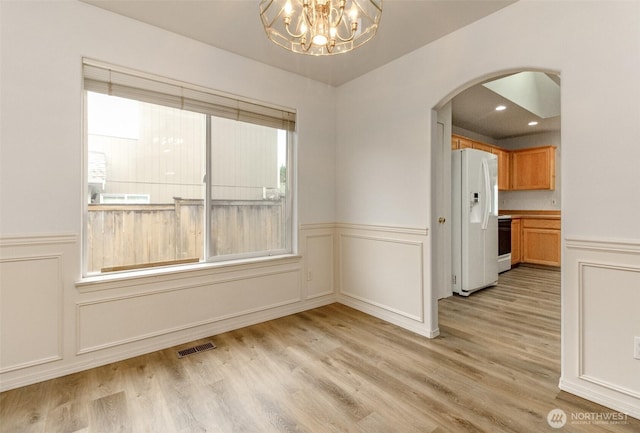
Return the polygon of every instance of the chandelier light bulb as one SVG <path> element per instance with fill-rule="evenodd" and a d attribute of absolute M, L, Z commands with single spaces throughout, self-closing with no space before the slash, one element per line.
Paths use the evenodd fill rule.
<path fill-rule="evenodd" d="M 358 17 L 358 11 L 355 5 L 356 4 L 353 4 L 349 12 L 349 16 L 352 22 L 355 21 L 357 21 Z"/>
<path fill-rule="evenodd" d="M 328 41 L 328 38 L 323 34 L 317 34 L 313 36 L 312 43 L 316 45 L 326 45 Z"/>
<path fill-rule="evenodd" d="M 313 33 L 312 40 L 315 45 L 325 45 L 328 41 L 326 24 L 326 20 L 324 16 L 316 17 L 316 25 L 312 27 L 313 29 Z"/>

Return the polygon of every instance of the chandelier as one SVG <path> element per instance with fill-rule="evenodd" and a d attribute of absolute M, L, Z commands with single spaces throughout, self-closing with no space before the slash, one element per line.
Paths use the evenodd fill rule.
<path fill-rule="evenodd" d="M 293 52 L 318 56 L 335 54 L 347 52 L 362 45 L 373 37 L 377 30 L 382 10 L 382 0 L 260 0 L 260 16 L 268 37 L 277 44 Z"/>

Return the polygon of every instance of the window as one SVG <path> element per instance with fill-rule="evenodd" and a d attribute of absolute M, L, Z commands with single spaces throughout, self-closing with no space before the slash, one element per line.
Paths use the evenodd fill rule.
<path fill-rule="evenodd" d="M 229 97 L 182 83 L 111 67 L 86 59 L 83 63 L 85 94 L 87 160 L 87 206 L 84 221 L 84 275 L 195 262 L 218 261 L 292 253 L 292 245 L 291 136 L 295 126 L 295 113 Z"/>

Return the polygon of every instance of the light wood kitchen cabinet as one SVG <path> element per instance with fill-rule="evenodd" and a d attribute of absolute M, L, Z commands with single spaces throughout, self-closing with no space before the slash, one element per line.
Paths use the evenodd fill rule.
<path fill-rule="evenodd" d="M 486 144 L 480 142 L 472 141 L 472 148 L 475 149 L 492 153 L 492 152 L 495 147 L 490 145 Z"/>
<path fill-rule="evenodd" d="M 497 148 L 493 148 L 492 153 L 497 155 L 498 169 L 498 189 L 501 191 L 505 191 L 510 189 L 510 152 Z"/>
<path fill-rule="evenodd" d="M 472 140 L 469 139 L 465 137 L 453 134 L 452 137 L 451 142 L 451 146 L 452 150 L 456 150 L 466 148 L 472 148 Z"/>
<path fill-rule="evenodd" d="M 471 148 L 488 152 L 497 155 L 498 163 L 498 187 L 499 191 L 516 190 L 555 190 L 555 160 L 556 146 L 545 146 L 511 151 L 492 145 L 472 140 L 463 136 L 452 134 L 451 139 L 452 150 Z"/>
<path fill-rule="evenodd" d="M 521 262 L 521 239 L 522 235 L 521 230 L 521 218 L 512 218 L 511 227 L 511 264 L 515 265 Z"/>
<path fill-rule="evenodd" d="M 533 148 L 511 151 L 511 190 L 555 190 L 555 146 L 544 146 Z"/>
<path fill-rule="evenodd" d="M 561 266 L 561 240 L 560 219 L 526 218 L 521 218 L 522 230 L 522 237 L 521 241 L 522 251 L 522 262 L 552 266 Z"/>

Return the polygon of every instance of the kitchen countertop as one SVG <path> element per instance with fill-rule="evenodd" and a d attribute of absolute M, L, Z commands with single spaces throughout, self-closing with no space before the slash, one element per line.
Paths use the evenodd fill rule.
<path fill-rule="evenodd" d="M 529 218 L 544 219 L 557 220 L 561 219 L 560 211 L 550 210 L 500 210 L 498 215 L 510 215 L 513 219 L 522 218 Z"/>

